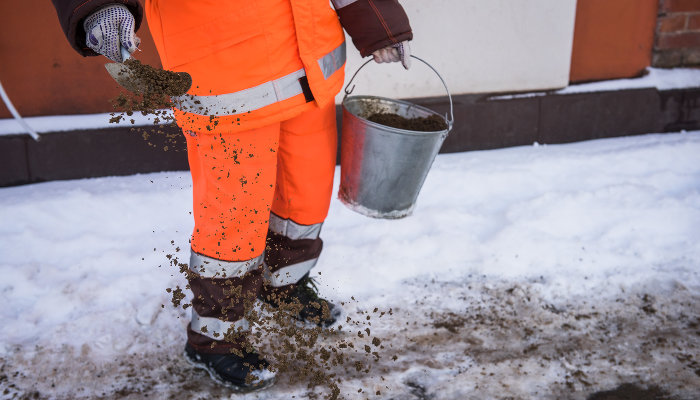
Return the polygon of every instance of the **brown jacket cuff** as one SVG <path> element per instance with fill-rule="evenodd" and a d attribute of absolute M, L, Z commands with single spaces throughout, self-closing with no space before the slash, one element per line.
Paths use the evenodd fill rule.
<path fill-rule="evenodd" d="M 83 20 L 101 7 L 111 4 L 122 4 L 127 6 L 134 16 L 135 20 L 135 29 L 138 30 L 141 24 L 143 17 L 143 8 L 137 0 L 52 0 L 57 13 L 60 24 L 71 46 L 83 56 L 93 56 L 98 54 L 88 48 L 85 42 L 86 33 L 83 27 Z"/>
<path fill-rule="evenodd" d="M 397 0 L 360 0 L 354 1 L 334 0 L 339 18 L 342 25 L 351 37 L 354 44 L 359 51 L 362 57 L 369 56 L 375 51 L 388 46 L 408 40 L 413 38 L 412 32 L 407 14 Z"/>

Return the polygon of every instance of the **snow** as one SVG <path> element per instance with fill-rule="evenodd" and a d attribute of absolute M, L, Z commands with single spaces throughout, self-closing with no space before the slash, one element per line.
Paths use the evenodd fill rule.
<path fill-rule="evenodd" d="M 680 68 L 664 69 L 648 67 L 644 76 L 638 78 L 605 80 L 587 83 L 583 83 L 571 85 L 559 90 L 547 92 L 537 92 L 523 93 L 511 95 L 502 95 L 490 97 L 493 100 L 504 100 L 516 98 L 524 98 L 542 96 L 554 94 L 569 94 L 597 92 L 627 90 L 649 88 L 655 88 L 661 91 L 679 89 L 697 88 L 700 87 L 700 69 L 688 68 Z"/>
<path fill-rule="evenodd" d="M 372 334 L 386 346 L 370 374 L 337 370 L 344 380 L 339 384 L 343 398 L 448 399 L 584 399 L 595 391 L 610 390 L 623 383 L 657 386 L 682 400 L 700 397 L 700 181 L 700 131 L 606 139 L 565 145 L 538 145 L 437 156 L 411 216 L 396 220 L 373 219 L 354 213 L 335 198 L 323 230 L 324 251 L 316 268 L 323 295 L 343 304 L 346 313 L 358 322 L 375 307 L 393 313 L 371 319 Z M 191 220 L 191 182 L 187 171 L 54 182 L 0 189 L 0 299 L 5 305 L 0 311 L 0 399 L 36 395 L 40 398 L 208 398 L 259 399 L 322 398 L 326 390 L 288 381 L 284 374 L 272 388 L 249 395 L 233 395 L 185 362 L 181 356 L 189 310 L 173 307 L 167 288 L 185 287 L 186 281 L 165 255 L 172 255 L 186 261 Z M 364 345 L 363 339 L 349 333 L 342 338 Z"/>
<path fill-rule="evenodd" d="M 677 89 L 696 88 L 700 87 L 700 69 L 688 68 L 678 68 L 664 69 L 648 67 L 645 75 L 639 78 L 610 80 L 571 85 L 556 92 L 558 94 L 563 94 L 604 91 L 629 89 L 650 88 L 655 88 L 661 91 Z"/>
<path fill-rule="evenodd" d="M 115 115 L 120 115 L 122 114 L 102 113 L 96 114 L 70 115 L 28 117 L 23 118 L 33 129 L 39 133 L 45 133 L 60 132 L 76 130 L 101 129 L 108 128 L 144 126 L 154 125 L 153 115 L 144 116 L 139 113 L 135 113 L 131 116 L 124 115 L 124 119 L 117 123 L 110 123 L 110 119 Z M 20 124 L 13 118 L 0 119 L 0 135 L 7 135 L 20 133 L 24 131 Z M 171 121 L 172 112 L 169 110 L 158 110 L 158 115 L 162 115 L 161 119 L 167 119 Z"/>

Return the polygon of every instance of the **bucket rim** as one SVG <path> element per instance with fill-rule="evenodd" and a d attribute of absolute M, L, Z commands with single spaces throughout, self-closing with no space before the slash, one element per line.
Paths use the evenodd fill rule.
<path fill-rule="evenodd" d="M 410 57 L 419 61 L 424 64 L 434 72 L 440 80 L 444 87 L 448 96 L 449 101 L 450 105 L 450 110 L 449 117 L 445 114 L 445 119 L 447 123 L 448 127 L 447 132 L 451 131 L 454 124 L 454 112 L 452 95 L 451 94 L 444 79 L 436 69 L 430 64 L 426 61 L 421 58 L 411 54 Z M 362 69 L 371 62 L 373 61 L 373 59 L 369 59 L 362 64 L 353 75 L 348 83 L 345 88 L 345 94 L 343 102 L 353 91 L 356 85 L 350 86 L 360 71 Z"/>
<path fill-rule="evenodd" d="M 345 111 L 352 116 L 359 119 L 373 127 L 378 128 L 384 131 L 395 133 L 411 135 L 422 135 L 449 134 L 451 127 L 448 119 L 444 116 L 431 109 L 408 101 L 389 98 L 381 96 L 369 95 L 348 95 L 350 96 L 345 96 L 341 104 L 344 111 Z M 410 130 L 392 127 L 374 122 L 360 116 L 350 111 L 346 106 L 346 102 L 359 99 L 382 100 L 392 103 L 396 103 L 412 107 L 440 117 L 444 121 L 448 128 L 438 131 L 422 131 Z"/>

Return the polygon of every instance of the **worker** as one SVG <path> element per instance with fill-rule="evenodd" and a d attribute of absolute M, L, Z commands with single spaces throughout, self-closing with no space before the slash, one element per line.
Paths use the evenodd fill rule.
<path fill-rule="evenodd" d="M 320 297 L 309 274 L 322 252 L 321 227 L 329 210 L 336 159 L 337 137 L 334 99 L 343 86 L 346 47 L 343 27 L 363 57 L 372 56 L 376 62 L 400 62 L 409 69 L 412 33 L 407 15 L 397 0 L 333 0 L 334 10 L 327 0 L 146 0 L 143 6 L 136 0 L 53 0 L 62 27 L 71 45 L 83 56 L 101 55 L 122 63 L 121 47 L 132 53 L 139 47 L 137 32 L 145 15 L 164 69 L 191 74 L 193 85 L 186 95 L 173 98 L 175 119 L 186 137 L 189 164 L 192 178 L 194 226 L 187 277 L 192 294 L 192 316 L 187 328 L 185 355 L 189 361 L 232 389 L 243 392 L 265 388 L 274 382 L 273 369 L 248 341 L 251 322 L 246 317 L 257 298 L 274 307 L 296 304 L 294 315 L 299 321 L 328 327 L 338 319 L 339 307 Z"/>

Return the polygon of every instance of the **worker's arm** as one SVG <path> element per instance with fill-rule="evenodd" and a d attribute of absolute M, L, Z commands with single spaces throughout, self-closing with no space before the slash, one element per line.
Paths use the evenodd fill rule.
<path fill-rule="evenodd" d="M 104 53 L 100 49 L 100 43 L 96 44 L 94 42 L 88 45 L 88 34 L 84 26 L 86 18 L 108 5 L 122 5 L 126 7 L 133 21 L 132 31 L 139 30 L 143 17 L 143 9 L 138 0 L 52 0 L 58 15 L 58 19 L 69 42 L 74 49 L 84 56 L 92 56 L 109 52 L 106 47 L 102 47 Z M 119 24 L 118 31 L 120 28 L 119 39 L 127 44 L 129 39 L 126 34 L 126 22 L 122 27 L 122 21 L 128 20 L 129 16 L 121 15 L 116 23 Z M 112 29 L 107 25 L 114 24 L 104 19 L 98 23 L 105 23 L 104 27 L 108 32 Z M 105 41 L 109 41 L 107 37 L 103 35 L 101 44 L 104 45 Z M 135 46 L 139 44 L 135 38 L 131 40 Z M 116 58 L 108 56 L 116 61 L 120 61 L 122 57 Z"/>
<path fill-rule="evenodd" d="M 403 8 L 397 0 L 332 0 L 342 25 L 351 37 L 355 46 L 363 58 L 372 55 L 377 62 L 390 62 L 401 61 L 405 68 L 410 68 L 410 49 L 407 42 L 413 38 L 413 36 L 408 17 Z"/>

